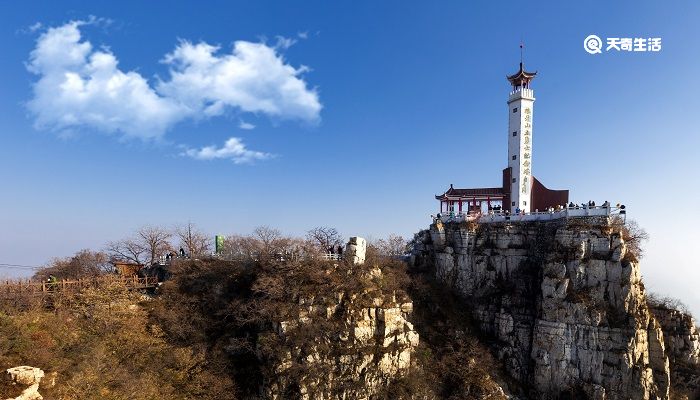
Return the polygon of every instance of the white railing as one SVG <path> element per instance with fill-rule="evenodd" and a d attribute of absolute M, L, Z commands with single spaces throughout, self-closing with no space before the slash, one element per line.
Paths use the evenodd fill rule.
<path fill-rule="evenodd" d="M 343 255 L 331 253 L 324 253 L 323 255 L 322 253 L 321 259 L 331 261 L 336 261 L 341 260 L 342 256 Z"/>
<path fill-rule="evenodd" d="M 451 222 L 472 221 L 480 223 L 505 222 L 517 222 L 540 221 L 556 220 L 562 218 L 573 218 L 599 216 L 608 216 L 612 214 L 625 214 L 624 210 L 617 207 L 603 206 L 597 206 L 593 207 L 586 206 L 568 207 L 560 210 L 512 214 L 507 214 L 503 211 L 492 211 L 486 214 L 480 213 L 461 213 L 457 214 L 451 213 L 440 215 L 441 222 Z"/>
<path fill-rule="evenodd" d="M 510 92 L 509 96 L 509 100 L 512 100 L 521 97 L 529 99 L 534 99 L 534 93 L 533 89 L 523 88 L 519 88 L 515 90 Z"/>

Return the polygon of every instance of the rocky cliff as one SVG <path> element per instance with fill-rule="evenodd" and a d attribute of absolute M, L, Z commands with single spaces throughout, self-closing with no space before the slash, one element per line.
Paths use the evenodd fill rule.
<path fill-rule="evenodd" d="M 358 293 L 349 294 L 339 292 L 331 299 L 320 297 L 301 297 L 298 304 L 299 318 L 275 323 L 277 340 L 286 351 L 276 363 L 275 374 L 269 376 L 264 386 L 269 399 L 282 399 L 292 397 L 306 399 L 369 399 L 390 382 L 404 375 L 411 365 L 411 357 L 419 343 L 419 336 L 407 318 L 413 309 L 413 303 L 402 293 L 384 293 L 378 290 L 365 290 Z M 382 272 L 378 268 L 369 272 L 377 280 L 382 279 Z"/>
<path fill-rule="evenodd" d="M 379 398 L 387 388 L 410 372 L 420 337 L 409 318 L 413 311 L 413 304 L 399 279 L 406 279 L 401 268 L 389 266 L 385 263 L 362 262 L 365 258 L 364 240 L 355 237 L 344 252 L 349 256 L 344 260 L 299 259 L 281 260 L 276 258 L 237 261 L 215 260 L 186 260 L 174 266 L 172 279 L 164 284 L 159 295 L 153 302 L 153 315 L 168 337 L 180 346 L 205 350 L 204 359 L 230 377 L 237 393 L 215 398 L 310 399 L 362 399 Z"/>
<path fill-rule="evenodd" d="M 668 301 L 657 301 L 653 300 L 648 302 L 652 313 L 659 323 L 663 331 L 665 348 L 671 367 L 671 386 L 673 390 L 673 398 L 684 399 L 682 398 L 693 399 L 700 398 L 700 333 L 691 315 L 678 309 L 672 308 L 676 305 Z"/>
<path fill-rule="evenodd" d="M 471 309 L 475 320 L 510 375 L 526 388 L 524 395 L 534 398 L 556 398 L 570 395 L 599 399 L 669 399 L 672 372 L 676 366 L 669 362 L 694 357 L 697 353 L 697 332 L 682 323 L 685 328 L 675 330 L 679 338 L 671 339 L 663 324 L 670 326 L 677 322 L 661 320 L 648 307 L 638 264 L 624 241 L 624 226 L 604 218 L 540 223 L 477 224 L 437 222 L 415 236 L 412 262 L 419 267 L 432 269 L 437 279 L 455 291 Z"/>

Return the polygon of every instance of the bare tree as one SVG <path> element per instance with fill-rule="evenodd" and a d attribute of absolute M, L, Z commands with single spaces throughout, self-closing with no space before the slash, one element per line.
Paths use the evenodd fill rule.
<path fill-rule="evenodd" d="M 617 216 L 611 223 L 613 229 L 619 232 L 627 247 L 627 257 L 630 257 L 632 261 L 639 261 L 644 255 L 643 243 L 649 240 L 649 235 L 636 221 L 629 219 L 625 221 Z"/>
<path fill-rule="evenodd" d="M 53 275 L 60 279 L 75 279 L 98 276 L 112 271 L 112 267 L 110 263 L 108 255 L 102 252 L 96 252 L 85 249 L 78 252 L 71 257 L 55 259 L 46 267 L 39 270 L 34 274 L 34 279 L 44 280 Z"/>
<path fill-rule="evenodd" d="M 159 257 L 172 249 L 169 239 L 172 237 L 172 233 L 165 229 L 151 226 L 145 226 L 136 231 L 135 236 L 117 241 L 107 243 L 106 250 L 113 260 L 129 261 L 140 264 L 146 263 L 151 264 L 157 261 Z"/>
<path fill-rule="evenodd" d="M 244 236 L 235 234 L 227 235 L 224 240 L 224 248 L 222 254 L 224 258 L 237 260 L 238 259 L 253 259 L 256 257 L 257 247 L 254 239 L 248 236 Z"/>
<path fill-rule="evenodd" d="M 260 256 L 268 256 L 273 255 L 281 250 L 284 245 L 284 239 L 280 231 L 268 226 L 261 226 L 254 229 L 252 237 L 257 241 L 258 252 Z"/>
<path fill-rule="evenodd" d="M 149 257 L 149 263 L 152 264 L 161 256 L 166 255 L 164 254 L 173 249 L 169 241 L 172 236 L 171 232 L 163 228 L 152 226 L 146 226 L 141 228 L 137 232 L 137 236 L 143 246 L 146 250 Z"/>
<path fill-rule="evenodd" d="M 628 249 L 636 258 L 638 260 L 642 258 L 644 254 L 643 243 L 649 240 L 649 235 L 644 229 L 640 227 L 636 221 L 632 220 L 628 220 L 625 225 L 625 229 L 623 229 L 623 238 L 627 245 Z"/>
<path fill-rule="evenodd" d="M 290 256 L 291 259 L 310 258 L 319 258 L 323 252 L 324 254 L 327 249 L 321 249 L 316 242 L 307 238 L 290 238 L 287 243 L 287 252 Z"/>
<path fill-rule="evenodd" d="M 676 310 L 689 315 L 691 314 L 688 307 L 683 302 L 678 299 L 672 297 L 664 296 L 658 293 L 648 292 L 646 296 L 648 306 L 652 308 L 658 308 L 668 310 Z"/>
<path fill-rule="evenodd" d="M 342 239 L 340 235 L 336 229 L 331 227 L 315 227 L 307 232 L 307 239 L 312 242 L 316 243 L 325 253 L 330 247 L 334 248 L 342 244 Z"/>
<path fill-rule="evenodd" d="M 108 242 L 105 249 L 112 260 L 115 260 L 131 262 L 138 264 L 144 264 L 147 250 L 140 242 L 134 239 L 128 238 L 116 241 Z"/>
<path fill-rule="evenodd" d="M 402 236 L 394 234 L 390 234 L 387 239 L 381 239 L 377 240 L 374 244 L 378 251 L 379 255 L 391 257 L 395 257 L 403 255 L 406 253 L 407 243 L 405 239 Z"/>
<path fill-rule="evenodd" d="M 190 256 L 207 254 L 211 247 L 211 240 L 209 236 L 198 230 L 195 225 L 190 222 L 186 225 L 176 228 L 176 234 L 180 241 L 181 246 L 186 249 Z"/>

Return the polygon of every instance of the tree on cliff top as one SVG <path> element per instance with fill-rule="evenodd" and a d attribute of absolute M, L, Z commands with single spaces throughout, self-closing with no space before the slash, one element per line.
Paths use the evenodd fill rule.
<path fill-rule="evenodd" d="M 172 246 L 169 241 L 173 235 L 170 230 L 161 227 L 151 226 L 144 226 L 136 231 L 132 237 L 107 243 L 106 250 L 113 260 L 127 261 L 142 264 L 146 263 L 151 264 L 155 262 L 163 255 L 172 250 Z"/>
<path fill-rule="evenodd" d="M 321 251 L 327 251 L 330 247 L 334 248 L 342 244 L 342 239 L 339 233 L 335 228 L 329 227 L 315 227 L 307 232 L 306 236 L 308 240 L 316 244 L 320 247 Z"/>
<path fill-rule="evenodd" d="M 385 239 L 380 239 L 370 244 L 375 247 L 379 255 L 390 257 L 397 257 L 406 254 L 407 245 L 407 241 L 401 236 L 396 234 L 391 234 Z"/>
<path fill-rule="evenodd" d="M 625 243 L 627 248 L 627 257 L 631 257 L 631 261 L 638 261 L 644 256 L 643 243 L 649 240 L 649 235 L 636 221 L 629 219 L 625 221 L 618 217 L 612 220 L 611 224 L 614 230 L 618 232 Z"/>
<path fill-rule="evenodd" d="M 209 236 L 198 230 L 194 224 L 189 221 L 187 224 L 176 228 L 175 232 L 180 242 L 180 246 L 186 250 L 188 254 L 192 256 L 199 255 L 204 255 L 208 253 L 211 248 L 211 240 Z"/>
<path fill-rule="evenodd" d="M 107 254 L 84 249 L 79 251 L 74 256 L 63 258 L 57 258 L 51 261 L 49 265 L 39 270 L 34 274 L 33 279 L 37 280 L 44 281 L 51 275 L 55 276 L 59 279 L 78 279 L 98 276 L 112 271 Z"/>

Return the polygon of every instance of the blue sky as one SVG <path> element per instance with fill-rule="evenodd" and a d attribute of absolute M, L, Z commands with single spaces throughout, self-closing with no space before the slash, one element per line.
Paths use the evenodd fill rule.
<path fill-rule="evenodd" d="M 529 2 L 494 3 L 385 1 L 319 2 L 179 2 L 165 6 L 155 2 L 0 2 L 0 178 L 0 263 L 36 265 L 83 248 L 99 248 L 145 224 L 170 226 L 190 220 L 211 234 L 248 233 L 257 225 L 270 225 L 297 236 L 317 225 L 335 226 L 345 235 L 383 236 L 393 232 L 408 236 L 427 225 L 437 206 L 433 196 L 450 186 L 497 186 L 507 157 L 507 74 L 517 71 L 520 39 L 525 42 L 525 66 L 540 71 L 533 85 L 536 94 L 533 173 L 550 188 L 570 188 L 573 201 L 602 200 L 627 203 L 629 214 L 652 234 L 642 269 L 648 288 L 679 297 L 700 312 L 699 261 L 693 254 L 700 219 L 693 209 L 700 195 L 696 175 L 700 141 L 697 117 L 700 3 L 694 2 Z M 51 79 L 73 68 L 118 76 L 141 89 L 129 92 L 95 88 L 86 102 Z M 586 54 L 581 43 L 590 33 L 605 37 L 662 37 L 662 52 Z M 41 41 L 68 32 L 71 22 L 80 39 L 65 43 Z M 227 66 L 236 64 L 252 73 L 248 80 L 225 75 Z M 87 58 L 66 67 L 65 52 L 83 49 Z M 225 86 L 201 83 L 214 76 Z M 95 53 L 97 62 L 86 64 Z"/>

